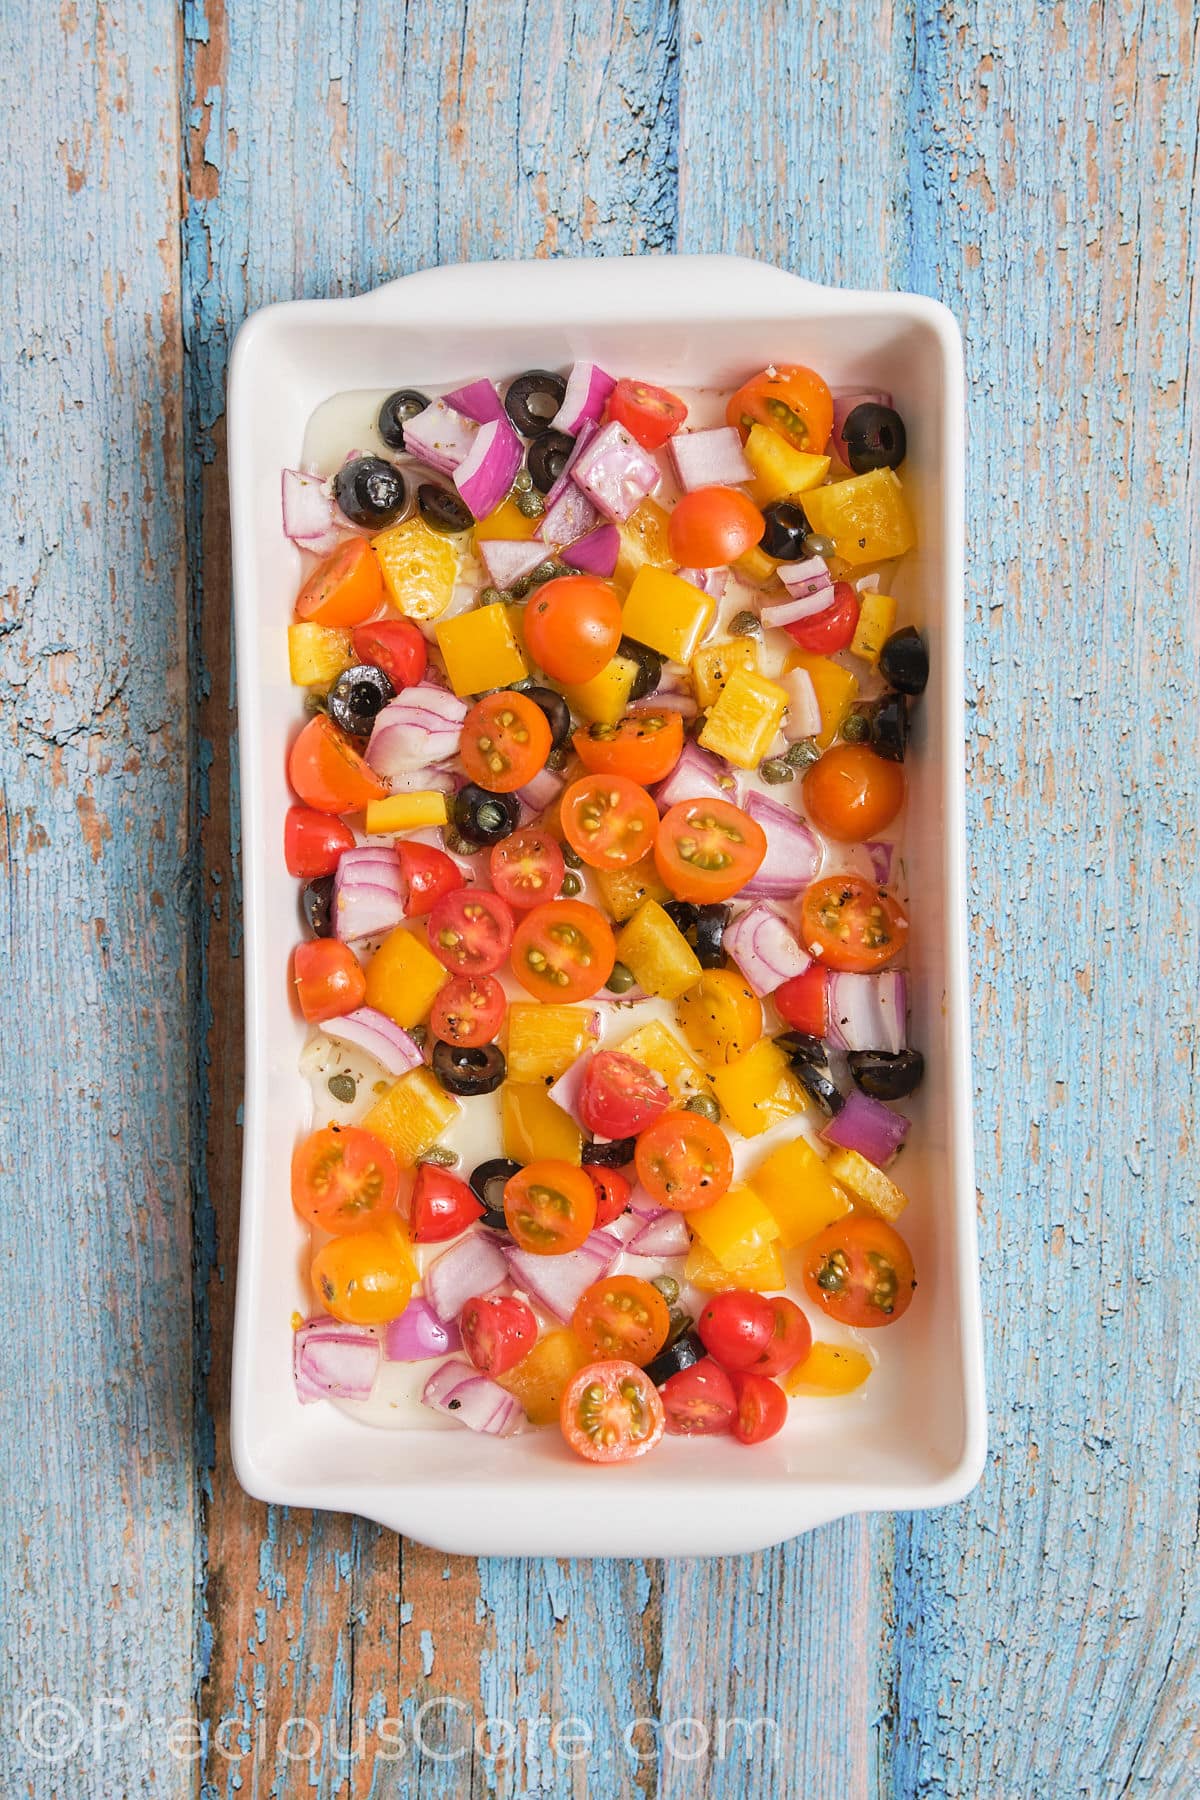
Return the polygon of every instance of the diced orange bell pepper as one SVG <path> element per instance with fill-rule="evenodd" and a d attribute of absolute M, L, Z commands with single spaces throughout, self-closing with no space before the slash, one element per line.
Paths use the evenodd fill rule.
<path fill-rule="evenodd" d="M 687 1213 L 687 1223 L 695 1238 L 700 1240 L 726 1270 L 737 1270 L 753 1263 L 780 1235 L 780 1228 L 764 1204 L 751 1188 L 743 1184 L 732 1188 L 711 1205 Z"/>
<path fill-rule="evenodd" d="M 758 1135 L 784 1119 L 803 1110 L 808 1103 L 807 1091 L 790 1069 L 786 1055 L 773 1039 L 763 1038 L 738 1058 L 713 1072 L 713 1085 L 720 1103 L 734 1128 L 747 1137 Z"/>

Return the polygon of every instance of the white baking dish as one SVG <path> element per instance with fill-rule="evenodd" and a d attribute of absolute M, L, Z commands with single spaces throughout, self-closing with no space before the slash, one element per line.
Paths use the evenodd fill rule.
<path fill-rule="evenodd" d="M 256 313 L 239 333 L 231 365 L 229 438 L 237 639 L 246 957 L 245 1143 L 233 1379 L 232 1454 L 241 1484 L 262 1500 L 362 1514 L 442 1549 L 470 1554 L 679 1555 L 752 1551 L 849 1512 L 938 1506 L 961 1497 L 980 1476 L 986 1440 L 976 1252 L 965 938 L 962 704 L 963 402 L 960 336 L 950 314 L 926 298 L 826 289 L 756 263 L 717 256 L 479 264 L 425 271 L 358 298 L 279 305 Z M 903 1182 L 913 1201 L 904 1219 L 921 1285 L 907 1318 L 876 1338 L 881 1365 L 863 1390 L 844 1399 L 793 1404 L 784 1433 L 750 1452 L 727 1439 L 665 1440 L 650 1458 L 600 1470 L 573 1458 L 552 1430 L 488 1441 L 462 1430 L 375 1430 L 329 1404 L 300 1406 L 291 1375 L 292 1314 L 310 1309 L 301 1255 L 307 1238 L 290 1205 L 286 1175 L 291 1146 L 307 1124 L 308 1089 L 296 1070 L 305 1031 L 289 1006 L 288 954 L 298 934 L 295 887 L 282 862 L 286 748 L 301 716 L 287 668 L 286 633 L 301 562 L 279 530 L 279 469 L 297 462 L 309 416 L 330 396 L 351 389 L 446 385 L 489 371 L 563 365 L 582 357 L 671 385 L 733 385 L 769 359 L 811 362 L 834 384 L 890 389 L 909 429 L 906 483 L 919 523 L 920 549 L 903 560 L 895 584 L 903 616 L 926 632 L 934 674 L 915 729 L 906 853 L 912 922 L 912 1039 L 928 1057 Z"/>

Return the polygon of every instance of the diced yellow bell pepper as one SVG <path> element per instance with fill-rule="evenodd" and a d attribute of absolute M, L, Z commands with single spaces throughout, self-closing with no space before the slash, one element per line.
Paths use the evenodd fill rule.
<path fill-rule="evenodd" d="M 796 1248 L 851 1210 L 846 1194 L 829 1177 L 826 1161 L 804 1139 L 799 1137 L 776 1147 L 754 1171 L 751 1177 L 752 1185 L 780 1225 L 781 1240 L 785 1248 Z"/>
<path fill-rule="evenodd" d="M 763 1203 L 750 1187 L 742 1185 L 732 1188 L 712 1205 L 688 1212 L 687 1223 L 694 1236 L 699 1239 L 726 1270 L 737 1270 L 753 1263 L 779 1236 L 779 1226 Z"/>
<path fill-rule="evenodd" d="M 594 870 L 593 877 L 605 907 L 616 921 L 621 922 L 629 918 L 646 899 L 666 902 L 672 897 L 658 874 L 651 852 L 634 864 L 614 870 Z"/>
<path fill-rule="evenodd" d="M 734 1061 L 713 1072 L 713 1085 L 718 1099 L 731 1124 L 746 1137 L 756 1136 L 786 1118 L 803 1110 L 808 1102 L 807 1091 L 790 1069 L 786 1055 L 772 1039 L 762 1039 Z"/>
<path fill-rule="evenodd" d="M 544 1159 L 561 1160 L 579 1167 L 582 1155 L 582 1133 L 571 1117 L 551 1099 L 544 1085 L 507 1080 L 501 1090 L 502 1141 L 504 1156 L 523 1164 Z"/>
<path fill-rule="evenodd" d="M 647 565 L 638 572 L 629 590 L 622 613 L 622 629 L 625 635 L 656 650 L 672 662 L 689 664 L 717 611 L 712 597 L 669 571 Z"/>
<path fill-rule="evenodd" d="M 684 1265 L 684 1281 L 704 1292 L 721 1292 L 732 1288 L 770 1293 L 786 1287 L 786 1276 L 778 1245 L 772 1242 L 761 1248 L 752 1260 L 735 1269 L 726 1269 L 702 1242 L 694 1240 Z"/>
<path fill-rule="evenodd" d="M 752 586 L 763 587 L 777 572 L 779 565 L 778 560 L 771 558 L 757 545 L 753 545 L 730 565 L 738 576 Z"/>
<path fill-rule="evenodd" d="M 427 1150 L 431 1149 L 461 1110 L 460 1104 L 442 1088 L 428 1068 L 420 1067 L 401 1077 L 368 1112 L 362 1121 L 363 1127 L 383 1140 L 403 1166 L 412 1166 Z"/>
<path fill-rule="evenodd" d="M 367 803 L 365 815 L 365 828 L 369 835 L 397 833 L 446 824 L 449 818 L 446 796 L 439 790 L 421 790 L 395 794 L 384 799 Z"/>
<path fill-rule="evenodd" d="M 288 626 L 288 649 L 290 677 L 293 683 L 301 686 L 328 688 L 355 659 L 351 631 L 323 626 L 311 621 L 303 621 Z"/>
<path fill-rule="evenodd" d="M 619 528 L 620 545 L 617 562 L 612 580 L 619 593 L 626 593 L 640 569 L 645 566 L 672 568 L 676 565 L 669 552 L 668 537 L 669 514 L 657 501 L 647 498 Z"/>
<path fill-rule="evenodd" d="M 435 997 L 449 977 L 448 972 L 413 929 L 403 925 L 395 928 L 382 942 L 366 969 L 366 1004 L 384 1013 L 405 1030 L 425 1020 Z"/>
<path fill-rule="evenodd" d="M 781 1378 L 786 1393 L 793 1396 L 836 1397 L 852 1391 L 862 1385 L 872 1372 L 873 1364 L 869 1356 L 856 1348 L 833 1345 L 819 1340 L 813 1343 L 807 1357 Z"/>
<path fill-rule="evenodd" d="M 486 605 L 438 623 L 434 630 L 453 691 L 460 697 L 479 693 L 525 679 L 529 673 L 509 609 L 502 605 Z"/>
<path fill-rule="evenodd" d="M 513 1002 L 508 1009 L 507 1078 L 522 1083 L 555 1080 L 566 1072 L 594 1043 L 592 1008 L 533 1002 Z"/>
<path fill-rule="evenodd" d="M 668 999 L 676 999 L 701 978 L 703 968 L 690 945 L 661 905 L 655 900 L 645 900 L 616 936 L 617 958 L 631 970 L 638 984 L 646 994 Z"/>
<path fill-rule="evenodd" d="M 551 1331 L 541 1338 L 517 1365 L 495 1378 L 503 1388 L 519 1400 L 530 1423 L 537 1425 L 558 1424 L 562 1395 L 574 1375 L 589 1361 L 589 1354 L 571 1329 L 565 1328 Z"/>
<path fill-rule="evenodd" d="M 474 545 L 491 540 L 527 540 L 532 538 L 539 522 L 539 518 L 526 516 L 520 510 L 510 496 L 503 501 L 486 517 L 476 523 L 473 533 Z"/>
<path fill-rule="evenodd" d="M 415 515 L 376 535 L 370 541 L 380 564 L 385 587 L 392 605 L 405 616 L 416 621 L 435 619 L 443 612 L 452 598 L 460 567 L 459 554 L 451 537 L 433 530 Z"/>
<path fill-rule="evenodd" d="M 761 1038 L 763 1019 L 761 1002 L 736 967 L 706 969 L 694 986 L 678 1001 L 677 1017 L 688 1043 L 706 1068 L 716 1068 L 734 1061 Z"/>
<path fill-rule="evenodd" d="M 788 697 L 784 689 L 755 671 L 739 668 L 732 673 L 708 715 L 698 739 L 700 746 L 745 769 L 755 768 L 769 752 L 787 711 Z"/>
<path fill-rule="evenodd" d="M 834 539 L 837 554 L 847 565 L 858 566 L 898 557 L 916 545 L 916 531 L 901 482 L 893 470 L 883 468 L 810 490 L 805 497 L 804 510 L 814 532 Z"/>
<path fill-rule="evenodd" d="M 877 664 L 884 644 L 894 629 L 897 612 L 897 602 L 892 596 L 868 591 L 860 596 L 860 610 L 858 622 L 850 648 L 852 653 L 873 666 Z"/>
<path fill-rule="evenodd" d="M 735 670 L 741 669 L 754 673 L 758 668 L 758 644 L 753 637 L 747 636 L 719 641 L 700 648 L 692 660 L 691 669 L 696 698 L 702 708 L 709 708 L 715 703 Z"/>
<path fill-rule="evenodd" d="M 636 663 L 618 654 L 598 674 L 585 683 L 562 686 L 562 692 L 572 712 L 587 723 L 614 725 L 623 717 L 639 672 Z"/>
<path fill-rule="evenodd" d="M 807 671 L 812 681 L 821 715 L 822 728 L 816 740 L 821 749 L 827 748 L 839 731 L 859 692 L 859 684 L 856 675 L 827 657 L 795 649 L 787 655 L 785 669 L 801 668 Z"/>
<path fill-rule="evenodd" d="M 857 1152 L 839 1148 L 832 1152 L 826 1164 L 829 1175 L 849 1191 L 857 1201 L 885 1220 L 894 1222 L 908 1205 L 908 1198 L 885 1173 Z"/>
<path fill-rule="evenodd" d="M 751 427 L 743 452 L 756 473 L 750 491 L 757 505 L 762 509 L 779 500 L 806 492 L 824 482 L 829 472 L 831 459 L 825 455 L 817 455 L 797 449 L 766 425 L 756 421 Z"/>
<path fill-rule="evenodd" d="M 660 1021 L 655 1020 L 640 1027 L 617 1046 L 622 1053 L 642 1063 L 660 1075 L 668 1087 L 672 1100 L 682 1105 L 695 1095 L 711 1093 L 711 1086 L 701 1066 L 688 1052 L 673 1033 Z"/>

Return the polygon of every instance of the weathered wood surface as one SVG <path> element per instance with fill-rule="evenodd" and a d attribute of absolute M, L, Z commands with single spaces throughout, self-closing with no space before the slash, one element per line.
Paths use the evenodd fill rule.
<path fill-rule="evenodd" d="M 0 1586 L 9 1654 L 0 1755 L 6 1795 L 589 1794 L 884 1796 L 1192 1795 L 1200 1786 L 1195 1565 L 1200 1414 L 1186 1298 L 1197 1286 L 1193 1077 L 1197 962 L 1197 370 L 1197 41 L 1188 0 L 1132 5 L 789 6 L 641 3 L 417 6 L 78 0 L 55 16 L 8 7 L 1 78 L 10 140 L 4 436 L 11 485 L 1 614 L 6 1022 L 3 1082 L 7 1268 Z M 978 1494 L 944 1514 L 838 1524 L 765 1556 L 681 1566 L 450 1561 L 356 1521 L 266 1511 L 235 1489 L 225 1442 L 240 1096 L 239 869 L 223 449 L 224 376 L 231 337 L 248 310 L 274 298 L 348 291 L 441 259 L 672 248 L 757 253 L 818 279 L 932 292 L 964 321 L 970 373 L 968 688 L 980 1202 L 991 1359 L 992 1459 Z M 772 1721 L 751 1760 L 740 1732 L 734 1717 Z M 402 1721 L 392 1761 L 377 1759 L 383 1719 Z"/>

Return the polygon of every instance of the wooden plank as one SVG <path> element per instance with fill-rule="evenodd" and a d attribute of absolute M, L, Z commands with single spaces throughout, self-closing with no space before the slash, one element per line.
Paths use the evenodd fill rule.
<path fill-rule="evenodd" d="M 0 67 L 9 196 L 0 230 L 6 285 L 0 437 L 9 492 L 0 525 L 6 592 L 0 606 L 1 979 L 5 996 L 2 1113 L 7 1293 L 0 1329 L 5 1375 L 0 1410 L 0 1562 L 7 1657 L 0 1790 L 9 1794 L 190 1793 L 191 1769 L 167 1744 L 168 1722 L 190 1717 L 193 1513 L 185 960 L 187 754 L 183 664 L 182 527 L 171 499 L 181 476 L 174 7 L 152 0 L 12 12 Z"/>

